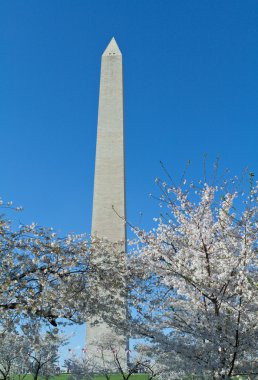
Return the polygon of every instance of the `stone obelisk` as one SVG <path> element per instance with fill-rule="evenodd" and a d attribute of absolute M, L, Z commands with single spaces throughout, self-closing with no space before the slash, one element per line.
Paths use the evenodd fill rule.
<path fill-rule="evenodd" d="M 102 56 L 99 99 L 98 120 L 96 153 L 95 168 L 93 205 L 92 224 L 92 235 L 97 237 L 104 238 L 112 242 L 122 241 L 121 253 L 125 256 L 126 227 L 123 218 L 125 218 L 125 182 L 124 137 L 123 91 L 123 73 L 122 54 L 114 38 L 113 37 Z M 100 351 L 96 341 L 101 345 L 109 336 L 113 336 L 119 342 L 119 355 L 122 362 L 122 366 L 126 368 L 127 348 L 127 339 L 123 336 L 115 334 L 112 328 L 102 321 L 96 325 L 87 324 L 86 344 L 88 352 L 94 355 L 95 361 L 101 365 Z M 105 353 L 107 361 L 112 362 L 113 354 L 107 352 Z M 121 315 L 126 317 L 126 299 L 124 305 L 124 310 L 121 310 Z M 100 256 L 97 260 L 101 260 Z"/>

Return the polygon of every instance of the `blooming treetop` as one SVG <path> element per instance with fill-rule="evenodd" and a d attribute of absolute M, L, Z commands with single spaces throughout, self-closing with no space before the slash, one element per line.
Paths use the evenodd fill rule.
<path fill-rule="evenodd" d="M 3 379 L 6 380 L 18 374 L 24 378 L 29 373 L 33 375 L 34 380 L 36 380 L 39 375 L 48 377 L 56 373 L 57 367 L 57 362 L 59 358 L 58 351 L 61 345 L 65 344 L 67 338 L 62 335 L 52 333 L 48 331 L 42 332 L 40 328 L 40 324 L 32 324 L 25 329 L 24 330 L 24 334 L 19 334 L 16 332 L 6 332 L 0 334 L 1 343 L 0 348 L 0 374 Z"/>
<path fill-rule="evenodd" d="M 13 331 L 16 325 L 26 325 L 33 318 L 48 322 L 55 328 L 60 320 L 63 321 L 84 322 L 89 316 L 107 314 L 118 293 L 112 290 L 119 288 L 119 280 L 117 283 L 116 277 L 109 274 L 119 270 L 119 266 L 108 243 L 97 239 L 86 240 L 85 236 L 69 235 L 64 238 L 59 238 L 52 229 L 36 226 L 34 223 L 30 225 L 21 225 L 15 229 L 3 213 L 0 217 L 0 326 L 2 330 Z M 96 264 L 89 257 L 104 254 L 106 258 Z M 0 207 L 4 210 L 10 211 L 11 205 L 1 202 Z M 104 297 L 101 287 L 109 290 Z"/>
<path fill-rule="evenodd" d="M 197 186 L 184 184 L 182 187 L 170 186 L 158 180 L 162 193 L 160 200 L 168 209 L 157 221 L 157 228 L 150 232 L 137 230 L 138 242 L 130 263 L 132 273 L 130 305 L 134 311 L 131 317 L 131 325 L 139 335 L 148 337 L 151 344 L 145 346 L 146 354 L 158 363 L 171 378 L 176 378 L 179 373 L 184 374 L 209 375 L 213 378 L 227 378 L 241 374 L 258 374 L 258 254 L 257 246 L 258 228 L 257 184 L 253 184 L 251 175 L 250 189 L 247 195 L 228 190 L 229 184 L 226 180 L 222 186 L 211 186 L 206 183 L 201 183 Z"/>

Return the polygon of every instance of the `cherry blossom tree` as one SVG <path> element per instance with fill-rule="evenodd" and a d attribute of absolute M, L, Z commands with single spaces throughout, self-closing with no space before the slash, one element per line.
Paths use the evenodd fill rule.
<path fill-rule="evenodd" d="M 188 185 L 186 181 L 179 187 L 156 180 L 162 192 L 160 199 L 161 206 L 166 209 L 157 220 L 157 227 L 150 232 L 134 229 L 137 234 L 137 245 L 130 259 L 131 276 L 128 276 L 128 285 L 130 289 L 131 327 L 132 334 L 146 338 L 145 353 L 162 368 L 163 376 L 171 379 L 175 379 L 185 375 L 207 376 L 213 379 L 226 379 L 239 375 L 258 376 L 258 241 L 258 207 L 257 200 L 258 186 L 253 181 L 253 175 L 251 172 L 249 189 L 244 194 L 230 181 L 224 180 L 223 185 L 210 185 L 201 182 L 196 186 L 192 183 Z"/>
<path fill-rule="evenodd" d="M 21 336 L 14 333 L 10 333 L 4 334 L 0 333 L 0 377 L 2 380 L 6 380 L 10 378 L 10 376 L 20 373 L 21 368 L 24 368 L 24 362 L 23 358 L 26 357 L 27 352 L 27 348 L 26 343 L 24 337 Z M 26 372 L 27 374 L 27 367 Z"/>
<path fill-rule="evenodd" d="M 70 377 L 71 379 L 80 380 L 82 379 L 89 380 L 93 379 L 96 372 L 95 370 L 94 361 L 93 362 L 92 358 L 88 358 L 85 354 L 85 352 L 84 351 L 81 355 L 72 355 L 70 358 L 66 359 L 64 365 L 69 369 Z"/>
<path fill-rule="evenodd" d="M 110 242 L 94 237 L 88 241 L 84 236 L 70 235 L 60 239 L 52 230 L 30 224 L 14 228 L 5 215 L 0 216 L 0 323 L 3 332 L 14 331 L 19 325 L 25 334 L 34 321 L 48 322 L 54 333 L 57 326 L 65 320 L 80 323 L 93 316 L 96 322 L 98 316 L 113 327 L 116 333 L 125 333 L 133 337 L 146 337 L 146 343 L 141 346 L 141 353 L 144 357 L 144 363 L 151 363 L 154 373 L 171 380 L 190 375 L 215 379 L 228 379 L 239 375 L 258 376 L 258 241 L 258 207 L 257 202 L 258 186 L 251 173 L 248 191 L 244 193 L 225 180 L 222 185 L 211 185 L 201 182 L 197 185 L 184 183 L 179 187 L 156 180 L 162 192 L 160 203 L 165 211 L 156 219 L 157 227 L 149 232 L 134 228 L 137 237 L 133 251 L 129 253 L 127 266 L 121 253 L 122 244 Z M 129 311 L 127 320 L 121 317 L 120 309 L 124 307 L 124 299 L 128 299 Z M 83 371 L 91 376 L 93 370 L 84 359 Z"/>
<path fill-rule="evenodd" d="M 117 339 L 117 335 L 110 333 L 105 336 L 101 342 L 95 342 L 96 346 L 96 351 L 95 355 L 89 354 L 87 348 L 83 349 L 81 355 L 73 354 L 69 359 L 65 361 L 65 365 L 69 370 L 73 378 L 77 380 L 84 379 L 90 379 L 94 377 L 94 374 L 101 376 L 108 380 L 112 379 L 114 374 L 119 374 L 123 380 L 129 380 L 135 373 L 144 372 L 148 380 L 152 380 L 157 374 L 156 369 L 145 356 L 139 354 L 132 356 L 129 365 L 125 369 L 124 362 L 124 352 L 120 352 L 121 344 Z M 126 351 L 129 353 L 130 349 Z"/>
<path fill-rule="evenodd" d="M 24 333 L 21 330 L 20 333 L 14 332 L 2 332 L 0 336 L 1 340 L 0 349 L 0 378 L 6 380 L 13 376 L 18 376 L 22 379 L 29 373 L 33 375 L 34 380 L 37 380 L 38 376 L 43 376 L 46 378 L 56 373 L 57 366 L 57 362 L 59 358 L 59 348 L 67 342 L 67 337 L 58 333 L 57 331 L 49 330 L 48 332 L 45 328 L 43 333 L 40 323 L 32 324 L 26 326 L 22 326 Z"/>
<path fill-rule="evenodd" d="M 64 336 L 47 332 L 45 333 L 40 333 L 39 329 L 32 326 L 28 335 L 26 339 L 28 346 L 28 351 L 26 360 L 27 362 L 28 372 L 32 374 L 34 380 L 37 380 L 39 376 L 43 376 L 46 378 L 48 378 L 56 373 L 58 365 L 59 355 L 59 349 L 64 343 L 65 345 L 67 339 Z"/>
<path fill-rule="evenodd" d="M 109 305 L 114 302 L 113 295 L 118 287 L 114 276 L 110 276 L 111 271 L 118 271 L 113 258 L 111 261 L 107 258 L 112 257 L 110 245 L 106 242 L 96 239 L 87 240 L 85 236 L 75 235 L 69 235 L 60 239 L 53 230 L 38 226 L 34 222 L 30 225 L 20 225 L 15 228 L 5 214 L 0 214 L 0 327 L 6 331 L 15 330 L 15 326 L 27 324 L 36 319 L 47 322 L 55 328 L 59 322 L 67 321 L 81 323 L 85 321 L 87 317 L 105 314 L 109 313 Z M 90 257 L 104 251 L 108 250 L 104 261 L 96 265 Z M 10 213 L 12 208 L 11 204 L 5 204 L 1 201 L 0 206 L 3 211 Z M 99 284 L 103 287 L 110 290 L 103 295 Z"/>

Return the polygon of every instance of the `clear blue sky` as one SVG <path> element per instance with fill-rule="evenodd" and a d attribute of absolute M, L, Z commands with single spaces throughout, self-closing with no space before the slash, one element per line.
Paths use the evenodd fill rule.
<path fill-rule="evenodd" d="M 159 213 L 158 205 L 147 197 L 149 193 L 155 191 L 154 177 L 162 175 L 158 160 L 163 161 L 175 180 L 180 178 L 187 160 L 192 162 L 189 172 L 192 179 L 202 177 L 203 155 L 208 154 L 207 165 L 210 169 L 217 156 L 221 157 L 221 170 L 228 166 L 235 175 L 247 166 L 258 175 L 257 147 L 258 131 L 258 2 L 254 0 L 180 0 L 25 0 L 0 0 L 0 119 L 1 133 L 0 160 L 1 164 L 0 193 L 3 198 L 24 206 L 25 210 L 20 217 L 24 223 L 32 221 L 53 227 L 63 234 L 69 231 L 90 232 L 99 82 L 100 56 L 111 38 L 115 36 L 124 57 L 127 198 L 128 220 L 147 228 L 152 225 L 152 218 Z M 83 344 L 84 333 L 80 326 L 78 336 L 73 340 L 72 345 Z"/>

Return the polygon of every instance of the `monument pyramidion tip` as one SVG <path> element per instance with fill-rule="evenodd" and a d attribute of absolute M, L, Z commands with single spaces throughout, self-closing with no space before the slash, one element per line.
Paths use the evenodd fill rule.
<path fill-rule="evenodd" d="M 112 38 L 108 45 L 103 54 L 103 56 L 122 55 L 122 53 L 121 52 L 114 37 L 112 37 Z"/>

